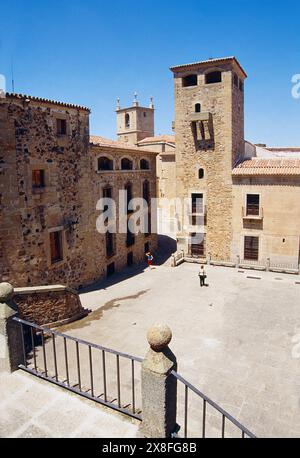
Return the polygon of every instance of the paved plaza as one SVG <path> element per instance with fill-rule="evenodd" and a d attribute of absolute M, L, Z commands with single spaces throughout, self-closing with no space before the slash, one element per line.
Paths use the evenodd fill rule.
<path fill-rule="evenodd" d="M 207 266 L 208 286 L 200 288 L 198 276 L 199 265 L 186 263 L 173 269 L 168 261 L 159 263 L 151 270 L 143 266 L 126 270 L 103 282 L 81 292 L 81 299 L 84 306 L 93 310 L 88 317 L 60 328 L 60 332 L 127 353 L 144 357 L 148 347 L 146 336 L 147 331 L 154 323 L 167 323 L 173 331 L 173 339 L 170 345 L 178 360 L 178 372 L 191 383 L 226 410 L 259 437 L 300 437 L 300 321 L 299 308 L 300 288 L 298 276 Z M 2 375 L 0 385 L 10 386 L 11 393 L 0 403 L 1 417 L 0 436 L 69 437 L 135 437 L 138 427 L 137 422 L 22 372 L 18 371 L 7 379 Z M 201 405 L 190 397 L 190 420 L 191 436 L 201 435 Z M 88 378 L 88 357 L 82 349 L 82 378 Z M 122 387 L 130 393 L 130 388 L 121 366 Z M 63 362 L 63 351 L 58 342 L 58 360 Z M 75 357 L 70 348 L 71 370 L 75 368 Z M 67 419 L 58 425 L 57 416 Z M 215 433 L 220 430 L 221 423 L 215 425 Z M 116 364 L 112 359 L 107 371 Z M 139 369 L 136 373 L 138 391 Z M 179 410 L 183 405 L 180 397 Z"/>
<path fill-rule="evenodd" d="M 200 288 L 197 274 L 199 265 L 185 263 L 175 269 L 166 264 L 156 266 L 153 270 L 128 270 L 96 288 L 81 294 L 82 303 L 94 311 L 82 321 L 61 328 L 65 333 L 138 356 L 144 356 L 147 349 L 146 333 L 150 326 L 158 322 L 167 323 L 173 331 L 173 339 L 170 346 L 178 359 L 178 372 L 213 400 L 218 403 L 258 436 L 300 436 L 300 361 L 297 357 L 297 343 L 300 339 L 300 285 L 298 276 L 207 266 L 209 287 Z"/>

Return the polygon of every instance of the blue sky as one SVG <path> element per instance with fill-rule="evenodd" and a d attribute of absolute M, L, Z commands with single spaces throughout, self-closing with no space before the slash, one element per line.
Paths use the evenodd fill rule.
<path fill-rule="evenodd" d="M 206 59 L 210 57 L 236 56 L 249 75 L 245 85 L 245 135 L 247 139 L 272 145 L 300 146 L 300 99 L 294 99 L 291 95 L 292 84 L 291 79 L 294 74 L 300 74 L 300 1 L 287 0 L 280 3 L 267 0 L 244 1 L 240 0 L 214 1 L 204 0 L 166 1 L 120 0 L 108 1 L 84 0 L 63 1 L 11 0 L 1 4 L 0 47 L 0 72 L 7 78 L 7 90 L 11 91 L 11 61 L 13 61 L 16 92 L 81 104 L 92 108 L 91 133 L 114 138 L 116 133 L 114 110 L 117 96 L 121 98 L 122 106 L 130 104 L 137 90 L 141 104 L 148 104 L 150 95 L 154 96 L 156 108 L 156 133 L 171 133 L 171 123 L 173 119 L 173 82 L 169 66 Z"/>

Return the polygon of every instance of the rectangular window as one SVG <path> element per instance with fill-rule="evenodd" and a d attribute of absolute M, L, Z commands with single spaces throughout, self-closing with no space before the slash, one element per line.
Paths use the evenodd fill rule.
<path fill-rule="evenodd" d="M 249 215 L 258 216 L 259 214 L 260 200 L 260 196 L 257 194 L 247 194 L 247 202 L 246 213 L 247 217 Z"/>
<path fill-rule="evenodd" d="M 193 194 L 191 195 L 192 205 L 192 213 L 203 213 L 203 194 L 200 194 L 196 193 L 198 194 Z"/>
<path fill-rule="evenodd" d="M 247 260 L 258 260 L 259 258 L 259 237 L 249 236 L 245 236 L 244 241 L 244 259 Z"/>
<path fill-rule="evenodd" d="M 32 173 L 32 186 L 35 188 L 41 188 L 45 187 L 45 171 L 43 170 L 33 170 Z"/>
<path fill-rule="evenodd" d="M 56 120 L 57 130 L 57 134 L 62 136 L 67 134 L 67 123 L 65 119 L 58 119 Z"/>
<path fill-rule="evenodd" d="M 201 233 L 192 233 L 190 234 L 189 245 L 189 255 L 196 257 L 204 257 L 205 255 L 205 234 Z"/>
<path fill-rule="evenodd" d="M 50 246 L 51 264 L 53 264 L 62 260 L 63 260 L 62 238 L 62 231 L 56 231 L 50 233 Z"/>
<path fill-rule="evenodd" d="M 129 266 L 129 267 L 133 265 L 133 252 L 129 252 L 127 255 L 127 266 Z"/>
<path fill-rule="evenodd" d="M 106 231 L 106 255 L 107 257 L 111 257 L 115 254 L 114 249 L 114 234 L 108 231 L 107 233 Z"/>
<path fill-rule="evenodd" d="M 134 245 L 135 241 L 135 234 L 131 232 L 130 228 L 129 227 L 129 220 L 127 223 L 127 229 L 126 242 L 126 246 L 128 247 Z"/>

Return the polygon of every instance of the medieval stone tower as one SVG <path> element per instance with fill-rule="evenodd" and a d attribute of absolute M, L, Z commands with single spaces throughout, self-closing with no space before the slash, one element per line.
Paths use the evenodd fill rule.
<path fill-rule="evenodd" d="M 137 93 L 135 96 L 132 107 L 126 108 L 121 108 L 120 105 L 119 98 L 117 104 L 117 132 L 118 140 L 135 145 L 140 141 L 147 137 L 154 137 L 154 107 L 152 98 L 151 98 L 149 107 L 141 107 L 137 99 Z"/>
<path fill-rule="evenodd" d="M 188 216 L 184 218 L 178 214 L 179 231 L 178 236 L 178 247 L 191 255 L 203 256 L 210 255 L 215 259 L 230 259 L 232 238 L 232 168 L 244 150 L 244 81 L 247 76 L 234 56 L 173 67 L 175 87 L 175 122 L 176 144 L 176 196 L 190 202 Z"/>

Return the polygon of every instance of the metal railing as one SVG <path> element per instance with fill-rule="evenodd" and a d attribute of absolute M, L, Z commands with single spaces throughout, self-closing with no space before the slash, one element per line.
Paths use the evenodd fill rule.
<path fill-rule="evenodd" d="M 249 205 L 246 207 L 242 207 L 242 217 L 246 219 L 263 219 L 264 215 L 263 208 L 257 205 Z"/>
<path fill-rule="evenodd" d="M 100 346 L 71 336 L 60 333 L 15 317 L 14 319 L 21 327 L 24 363 L 19 366 L 19 368 L 66 389 L 135 418 L 141 421 L 141 403 L 140 394 L 141 390 L 136 388 L 140 381 L 140 377 L 136 379 L 136 363 L 140 364 L 143 359 Z"/>
<path fill-rule="evenodd" d="M 269 264 L 269 268 L 270 270 L 275 269 L 282 271 L 299 271 L 299 265 L 296 263 L 277 263 L 270 261 Z"/>
<path fill-rule="evenodd" d="M 189 414 L 189 394 L 192 393 L 196 395 L 198 399 L 201 398 L 202 408 L 200 411 L 199 420 L 195 420 L 195 414 L 193 420 L 193 432 L 197 429 L 200 433 L 202 438 L 211 437 L 216 437 L 217 433 L 222 438 L 226 438 L 226 427 L 229 422 L 231 426 L 230 437 L 233 437 L 237 431 L 238 437 L 245 438 L 253 438 L 257 437 L 228 413 L 182 377 L 176 372 L 172 370 L 172 374 L 184 387 L 184 395 L 183 404 L 184 408 L 182 425 L 183 423 L 183 437 L 188 438 Z M 220 419 L 219 424 L 215 422 L 216 418 L 216 414 L 220 415 Z M 212 407 L 212 414 L 208 414 L 208 407 Z M 179 392 L 176 399 L 180 399 Z M 180 415 L 177 407 L 177 416 Z M 195 402 L 193 402 L 192 407 L 195 407 Z M 199 409 L 196 410 L 197 414 L 199 414 Z M 199 433 L 195 436 L 199 438 Z M 177 390 L 179 391 L 179 383 Z"/>

